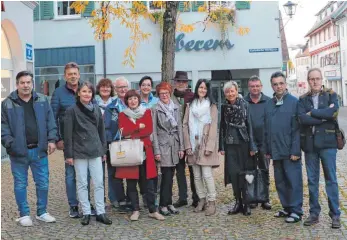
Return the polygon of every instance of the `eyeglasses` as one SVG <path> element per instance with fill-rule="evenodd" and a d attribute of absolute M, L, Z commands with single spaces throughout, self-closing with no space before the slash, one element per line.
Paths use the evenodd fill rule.
<path fill-rule="evenodd" d="M 272 85 L 276 87 L 278 86 L 282 86 L 286 84 L 284 82 L 280 82 L 278 83 L 273 83 Z"/>
<path fill-rule="evenodd" d="M 127 89 L 129 87 L 127 86 L 116 86 L 117 89 Z"/>
<path fill-rule="evenodd" d="M 314 82 L 318 82 L 322 80 L 322 78 L 309 78 L 309 81 Z"/>
<path fill-rule="evenodd" d="M 166 95 L 170 95 L 170 93 L 168 92 L 160 92 L 159 95 L 162 96 Z"/>

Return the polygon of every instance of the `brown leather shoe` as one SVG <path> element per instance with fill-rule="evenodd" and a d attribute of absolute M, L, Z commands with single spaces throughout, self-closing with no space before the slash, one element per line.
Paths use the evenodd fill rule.
<path fill-rule="evenodd" d="M 207 205 L 206 211 L 205 212 L 205 216 L 211 216 L 215 214 L 216 212 L 215 201 L 209 201 Z"/>

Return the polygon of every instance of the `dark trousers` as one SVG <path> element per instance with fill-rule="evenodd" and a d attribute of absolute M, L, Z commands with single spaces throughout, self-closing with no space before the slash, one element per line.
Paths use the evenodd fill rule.
<path fill-rule="evenodd" d="M 126 180 L 127 184 L 127 189 L 128 197 L 130 200 L 132 207 L 133 211 L 139 211 L 139 199 L 137 187 L 137 184 L 144 186 L 144 191 L 143 193 L 147 201 L 147 205 L 150 213 L 156 212 L 155 202 L 154 183 L 154 179 L 147 179 L 146 176 L 146 161 L 144 161 L 144 163 L 140 166 L 139 167 L 140 173 L 139 180 L 137 179 L 128 179 Z M 140 179 L 143 179 L 144 183 L 139 183 L 143 180 Z"/>
<path fill-rule="evenodd" d="M 176 173 L 177 181 L 179 192 L 179 200 L 184 201 L 186 201 L 188 197 L 187 190 L 187 182 L 185 172 L 186 163 L 185 160 L 185 155 L 183 158 L 179 160 L 179 162 L 176 166 Z M 198 202 L 199 200 L 199 198 L 196 192 L 196 190 L 194 180 L 194 176 L 192 166 L 189 166 L 190 178 L 190 183 L 192 194 L 192 198 L 193 202 Z"/>
<path fill-rule="evenodd" d="M 290 213 L 297 213 L 300 217 L 303 213 L 302 207 L 303 203 L 303 190 L 302 167 L 302 160 L 294 161 L 288 159 L 283 160 L 273 160 L 274 169 L 274 173 L 276 189 L 278 193 L 280 201 L 284 210 Z"/>
<path fill-rule="evenodd" d="M 115 178 L 114 179 L 114 186 L 116 191 L 117 201 L 120 203 L 126 202 L 127 200 L 127 196 L 129 196 L 129 188 L 127 184 L 127 194 L 125 194 L 125 191 L 123 179 Z"/>
<path fill-rule="evenodd" d="M 172 194 L 173 180 L 175 169 L 175 167 L 161 167 L 162 179 L 161 178 L 160 193 L 160 206 L 163 207 L 167 207 L 168 205 L 172 205 Z"/>

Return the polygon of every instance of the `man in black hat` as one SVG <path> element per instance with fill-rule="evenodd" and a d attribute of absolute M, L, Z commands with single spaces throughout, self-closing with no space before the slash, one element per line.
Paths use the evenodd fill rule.
<path fill-rule="evenodd" d="M 182 123 L 185 112 L 186 104 L 191 102 L 194 97 L 194 93 L 188 89 L 188 83 L 189 81 L 187 72 L 183 71 L 177 71 L 173 80 L 174 92 L 171 98 L 172 98 L 173 102 L 179 106 L 180 106 L 181 118 Z M 185 160 L 186 156 L 184 155 L 183 157 L 176 166 L 176 172 L 177 182 L 179 190 L 179 199 L 175 204 L 174 202 L 174 207 L 179 207 L 183 206 L 188 205 L 187 198 L 188 198 L 187 191 L 187 183 L 185 173 L 185 167 L 186 165 Z M 196 207 L 199 201 L 199 198 L 196 192 L 194 181 L 193 169 L 189 165 L 190 178 L 190 182 L 192 193 L 192 197 L 193 201 L 192 206 Z"/>

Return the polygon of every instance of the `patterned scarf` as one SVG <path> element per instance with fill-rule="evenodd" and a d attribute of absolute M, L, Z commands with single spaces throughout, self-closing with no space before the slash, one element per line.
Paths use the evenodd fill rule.
<path fill-rule="evenodd" d="M 225 116 L 229 116 L 230 121 L 231 125 L 235 127 L 242 128 L 246 127 L 245 120 L 246 122 L 247 117 L 247 113 L 244 100 L 240 98 L 236 98 L 236 99 L 235 103 L 231 104 L 230 104 L 228 100 L 227 103 L 228 104 L 225 112 Z"/>
<path fill-rule="evenodd" d="M 178 125 L 176 120 L 174 116 L 174 111 L 175 105 L 171 99 L 170 98 L 170 102 L 167 104 L 165 104 L 161 101 L 158 102 L 158 105 L 161 110 L 165 113 L 167 118 L 171 124 L 173 126 L 171 127 L 176 127 Z"/>

